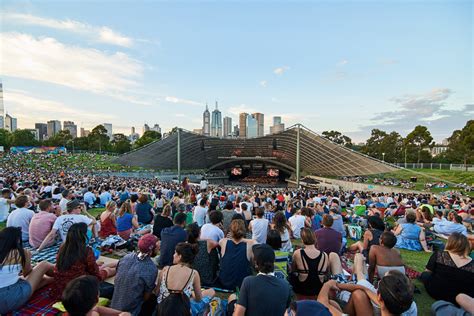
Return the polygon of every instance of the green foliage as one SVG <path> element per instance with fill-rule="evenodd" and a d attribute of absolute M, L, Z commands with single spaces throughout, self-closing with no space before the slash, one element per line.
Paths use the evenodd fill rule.
<path fill-rule="evenodd" d="M 148 144 L 154 141 L 162 139 L 161 138 L 161 133 L 154 131 L 147 131 L 135 142 L 134 146 L 135 148 L 139 148 Z"/>
<path fill-rule="evenodd" d="M 92 129 L 92 130 L 88 137 L 89 143 L 89 150 L 100 151 L 98 152 L 105 151 L 110 151 L 111 147 L 110 140 L 107 134 L 107 131 L 103 125 L 99 125 Z"/>
<path fill-rule="evenodd" d="M 3 146 L 5 150 L 9 148 L 11 143 L 11 134 L 8 130 L 4 129 L 0 129 L 0 146 Z"/>
<path fill-rule="evenodd" d="M 38 144 L 33 133 L 31 131 L 23 129 L 17 129 L 17 130 L 10 134 L 10 146 L 34 146 Z"/>
<path fill-rule="evenodd" d="M 346 147 L 351 148 L 353 144 L 351 138 L 337 131 L 332 130 L 330 131 L 326 131 L 322 132 L 322 136 L 327 139 L 330 140 L 335 143 Z"/>
<path fill-rule="evenodd" d="M 401 161 L 403 143 L 403 139 L 398 133 L 394 131 L 388 134 L 384 131 L 377 129 L 373 129 L 371 133 L 371 137 L 367 140 L 366 144 L 361 148 L 362 152 L 370 156 L 377 158 L 381 160 L 383 159 L 388 162 L 393 163 Z"/>
<path fill-rule="evenodd" d="M 470 163 L 474 163 L 474 120 L 469 120 L 466 124 L 462 130 L 455 130 L 452 135 L 448 139 L 449 143 L 447 151 L 442 155 L 449 161 L 455 163 L 462 163 L 466 164 Z"/>
<path fill-rule="evenodd" d="M 123 134 L 118 133 L 120 134 L 115 134 L 114 133 L 112 143 L 111 141 L 113 151 L 121 154 L 127 152 L 131 150 L 131 144 L 129 139 Z"/>
<path fill-rule="evenodd" d="M 52 137 L 44 142 L 45 145 L 52 146 L 67 146 L 68 142 L 72 141 L 73 138 L 69 130 L 61 130 L 56 134 Z"/>
<path fill-rule="evenodd" d="M 431 155 L 423 150 L 430 145 L 433 140 L 431 134 L 428 130 L 428 128 L 424 126 L 419 125 L 410 133 L 409 133 L 405 139 L 404 144 L 407 152 L 407 156 L 410 157 L 410 161 L 415 161 L 418 163 L 422 161 L 427 162 L 431 161 Z M 426 152 L 426 154 L 424 153 L 421 152 Z"/>

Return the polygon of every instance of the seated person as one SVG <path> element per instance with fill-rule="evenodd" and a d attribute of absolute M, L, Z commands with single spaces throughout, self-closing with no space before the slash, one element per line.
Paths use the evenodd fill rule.
<path fill-rule="evenodd" d="M 139 224 L 148 224 L 152 223 L 154 216 L 155 215 L 152 207 L 148 202 L 148 196 L 145 194 L 140 194 L 140 197 L 138 198 L 138 202 L 135 207 L 135 212 L 137 215 Z"/>
<path fill-rule="evenodd" d="M 185 230 L 184 230 L 186 218 L 186 214 L 182 213 L 177 213 L 174 219 L 174 226 L 163 229 L 161 233 L 160 253 L 159 262 L 159 268 L 161 269 L 166 266 L 169 266 L 173 264 L 173 253 L 174 255 L 176 245 L 181 242 L 185 242 L 187 239 L 187 234 Z"/>
<path fill-rule="evenodd" d="M 249 228 L 249 229 L 252 233 L 252 239 L 256 241 L 256 242 L 260 244 L 265 243 L 266 237 L 267 239 L 267 234 L 269 225 L 269 221 L 268 220 L 264 218 L 264 209 L 260 207 L 256 209 L 256 218 L 250 221 Z M 242 203 L 242 207 L 243 206 L 248 204 Z"/>
<path fill-rule="evenodd" d="M 450 235 L 453 233 L 460 233 L 466 236 L 467 236 L 467 228 L 463 225 L 463 221 L 462 217 L 456 214 L 453 215 L 451 220 L 441 221 L 435 223 L 433 228 L 435 232 L 440 233 L 438 234 Z"/>
<path fill-rule="evenodd" d="M 57 218 L 57 215 L 60 215 L 60 208 L 53 205 L 50 199 L 45 199 L 39 202 L 39 207 L 40 211 L 33 216 L 30 223 L 29 230 L 29 243 L 33 248 L 38 248 L 45 239 L 48 234 L 50 233 Z M 56 241 L 53 239 L 50 243 L 45 245 L 45 247 L 49 247 Z"/>
<path fill-rule="evenodd" d="M 275 256 L 275 265 L 274 269 L 276 277 L 282 279 L 287 279 L 288 275 L 289 256 L 289 252 L 281 250 L 282 243 L 280 234 L 275 230 L 269 230 L 267 236 L 266 244 L 270 246 L 274 250 Z"/>
<path fill-rule="evenodd" d="M 452 303 L 447 302 L 442 300 L 440 301 L 436 301 L 431 307 L 431 315 L 438 316 L 450 315 L 463 316 L 469 316 L 474 315 L 474 298 L 469 296 L 465 294 L 458 294 L 456 297 L 456 302 L 459 307 Z"/>
<path fill-rule="evenodd" d="M 84 223 L 76 223 L 71 226 L 68 231 L 66 240 L 61 246 L 58 252 L 56 264 L 54 268 L 54 281 L 50 286 L 50 291 L 49 296 L 55 299 L 59 300 L 64 289 L 71 280 L 83 275 L 91 275 L 97 277 L 101 282 L 111 276 L 115 275 L 115 265 L 105 265 L 100 268 L 97 264 L 93 251 L 87 244 L 88 236 L 87 225 Z"/>
<path fill-rule="evenodd" d="M 67 312 L 66 316 L 85 315 L 95 316 L 108 315 L 129 316 L 130 313 L 119 311 L 108 307 L 96 306 L 99 299 L 99 281 L 93 276 L 88 275 L 76 278 L 69 282 L 62 294 L 62 303 Z"/>
<path fill-rule="evenodd" d="M 285 312 L 284 316 L 310 316 L 314 315 L 323 316 L 331 316 L 332 314 L 328 308 L 320 302 L 307 300 L 300 301 L 295 301 L 291 303 L 289 308 Z"/>
<path fill-rule="evenodd" d="M 119 214 L 116 220 L 117 230 L 118 235 L 125 240 L 129 239 L 134 230 L 138 229 L 139 227 L 137 216 L 133 212 L 131 204 L 128 199 L 127 201 L 123 202 L 120 208 Z"/>
<path fill-rule="evenodd" d="M 160 240 L 161 238 L 161 233 L 163 229 L 169 227 L 173 226 L 173 222 L 170 216 L 171 214 L 171 206 L 168 204 L 163 207 L 162 212 L 155 215 L 153 227 L 153 234 L 159 238 Z"/>
<path fill-rule="evenodd" d="M 201 229 L 201 239 L 210 239 L 215 241 L 218 242 L 223 238 L 224 238 L 224 233 L 222 229 L 222 225 L 223 217 L 222 212 L 218 211 L 211 211 L 209 217 L 211 223 L 207 223 L 202 226 Z"/>
<path fill-rule="evenodd" d="M 100 216 L 100 226 L 99 237 L 104 239 L 111 235 L 116 235 L 117 233 L 116 220 L 115 215 L 117 204 L 113 201 L 108 201 L 105 206 L 105 210 Z"/>
<path fill-rule="evenodd" d="M 295 208 L 291 208 L 292 215 L 288 220 L 289 223 L 293 232 L 293 237 L 296 239 L 301 239 L 300 233 L 302 228 L 306 227 L 305 226 L 306 217 L 300 213 L 302 211 Z"/>
<path fill-rule="evenodd" d="M 110 306 L 115 309 L 121 310 L 129 312 L 134 316 L 140 313 L 143 303 L 149 299 L 155 287 L 155 283 L 158 272 L 158 270 L 152 259 L 157 253 L 159 242 L 157 237 L 152 234 L 145 234 L 138 240 L 138 251 L 128 254 L 118 262 L 116 270 L 116 276 L 114 282 L 114 292 Z"/>
<path fill-rule="evenodd" d="M 380 238 L 380 245 L 374 245 L 371 249 L 369 255 L 369 267 L 368 271 L 369 275 L 369 282 L 373 282 L 375 271 L 377 271 L 378 278 L 380 279 L 390 270 L 397 270 L 405 274 L 405 269 L 399 250 L 392 248 L 396 245 L 397 240 L 396 236 L 391 232 L 384 232 Z"/>
<path fill-rule="evenodd" d="M 407 223 L 399 224 L 393 233 L 397 236 L 396 248 L 405 249 L 415 251 L 419 251 L 423 250 L 427 252 L 430 252 L 426 243 L 424 230 L 416 224 L 416 215 L 414 211 L 410 211 L 405 214 L 406 222 Z"/>
<path fill-rule="evenodd" d="M 333 224 L 333 217 L 328 214 L 324 214 L 322 222 L 323 228 L 319 229 L 314 232 L 316 240 L 316 248 L 328 254 L 332 252 L 339 253 L 341 249 L 342 245 L 342 234 L 332 228 Z"/>
<path fill-rule="evenodd" d="M 8 216 L 6 226 L 9 227 L 20 227 L 22 231 L 22 241 L 29 241 L 29 228 L 30 222 L 32 218 L 35 213 L 31 210 L 29 208 L 31 204 L 28 197 L 23 195 L 16 198 L 15 203 L 16 209 L 11 212 Z"/>
<path fill-rule="evenodd" d="M 350 246 L 349 249 L 351 251 L 360 251 L 367 259 L 369 254 L 371 246 L 379 244 L 380 237 L 385 230 L 385 226 L 383 221 L 380 217 L 376 216 L 369 216 L 367 220 L 368 220 L 368 228 L 364 233 L 363 238 L 363 242 L 359 241 Z"/>
<path fill-rule="evenodd" d="M 243 280 L 238 299 L 235 304 L 234 316 L 255 315 L 283 315 L 291 300 L 291 293 L 288 281 L 279 279 L 273 275 L 275 255 L 273 250 L 269 245 L 263 244 L 257 244 L 252 247 L 253 255 L 258 275 L 254 276 L 248 276 Z M 229 299 L 231 309 L 236 298 L 232 295 Z"/>
<path fill-rule="evenodd" d="M 31 265 L 31 253 L 22 247 L 22 235 L 21 228 L 17 227 L 7 227 L 0 231 L 0 274 L 1 278 L 0 289 L 0 314 L 6 314 L 18 309 L 26 303 L 35 291 L 43 286 L 52 282 L 54 280 L 44 274 L 52 274 L 53 265 L 45 261 L 37 264 L 33 269 Z"/>
<path fill-rule="evenodd" d="M 453 303 L 457 303 L 455 299 L 458 294 L 463 293 L 468 295 L 474 298 L 474 264 L 473 259 L 469 256 L 471 249 L 468 239 L 463 235 L 459 233 L 453 233 L 449 237 L 444 251 L 434 253 L 430 258 L 426 267 L 426 271 L 422 273 L 420 278 L 424 284 L 428 294 L 437 300 L 442 300 Z"/>
<path fill-rule="evenodd" d="M 175 252 L 173 256 L 173 265 L 165 267 L 160 271 L 157 281 L 157 300 L 158 306 L 169 297 L 176 296 L 180 296 L 184 295 L 191 299 L 191 305 L 201 301 L 205 296 L 207 303 L 215 294 L 214 289 L 201 290 L 201 284 L 199 272 L 191 268 L 196 254 L 197 250 L 193 245 L 183 242 L 182 242 L 178 244 L 177 243 Z"/>

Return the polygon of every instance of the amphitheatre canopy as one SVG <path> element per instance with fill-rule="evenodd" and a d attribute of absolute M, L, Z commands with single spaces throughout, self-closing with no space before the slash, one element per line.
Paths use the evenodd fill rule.
<path fill-rule="evenodd" d="M 247 163 L 259 163 L 278 168 L 290 173 L 296 172 L 299 159 L 300 172 L 325 176 L 340 176 L 363 175 L 390 172 L 396 169 L 391 165 L 336 144 L 322 137 L 301 125 L 295 125 L 280 133 L 251 139 L 209 137 L 193 133 L 182 129 L 161 140 L 152 143 L 139 149 L 122 155 L 114 160 L 118 163 L 125 165 L 157 169 L 183 169 L 190 170 L 197 169 L 206 170 L 223 169 L 233 165 Z M 180 168 L 177 165 L 180 160 Z"/>

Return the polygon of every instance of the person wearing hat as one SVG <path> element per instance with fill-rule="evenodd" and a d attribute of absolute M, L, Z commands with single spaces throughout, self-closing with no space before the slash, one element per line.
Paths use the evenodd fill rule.
<path fill-rule="evenodd" d="M 230 308 L 235 305 L 234 316 L 253 315 L 283 315 L 290 304 L 291 298 L 291 294 L 290 287 L 287 281 L 276 277 L 274 273 L 274 267 L 275 255 L 273 249 L 268 244 L 257 244 L 252 247 L 255 266 L 259 273 L 255 276 L 249 276 L 244 279 L 240 289 L 240 293 L 238 298 L 234 295 L 229 296 L 229 302 Z"/>
<path fill-rule="evenodd" d="M 128 254 L 119 261 L 117 267 L 117 271 L 114 284 L 114 292 L 111 303 L 112 308 L 128 312 L 132 315 L 138 315 L 142 308 L 143 303 L 149 299 L 155 286 L 155 281 L 158 273 L 158 269 L 151 258 L 156 256 L 159 248 L 159 243 L 158 238 L 154 235 L 149 233 L 142 236 L 138 242 L 138 251 Z"/>
<path fill-rule="evenodd" d="M 93 231 L 96 223 L 96 219 L 86 211 L 85 205 L 81 204 L 78 200 L 72 200 L 67 203 L 67 214 L 59 216 L 54 223 L 51 231 L 46 237 L 37 250 L 40 251 L 46 247 L 49 244 L 56 238 L 56 235 L 58 232 L 63 242 L 65 241 L 69 229 L 73 224 L 80 223 L 84 223 L 90 227 Z"/>

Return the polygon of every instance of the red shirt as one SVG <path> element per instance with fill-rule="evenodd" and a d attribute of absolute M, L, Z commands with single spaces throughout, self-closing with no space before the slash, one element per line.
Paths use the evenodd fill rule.
<path fill-rule="evenodd" d="M 87 247 L 87 255 L 85 261 L 78 261 L 71 266 L 67 271 L 59 271 L 56 264 L 54 271 L 54 280 L 50 287 L 50 296 L 58 300 L 60 300 L 64 289 L 69 282 L 74 279 L 81 276 L 86 275 L 92 275 L 97 277 L 99 281 L 103 281 L 107 276 L 107 272 L 103 270 L 99 270 L 99 268 L 96 262 L 93 251 L 90 247 Z M 59 259 L 59 253 L 56 258 Z"/>
<path fill-rule="evenodd" d="M 104 239 L 111 235 L 116 235 L 117 233 L 117 229 L 109 215 L 104 221 L 101 221 L 101 224 L 99 233 L 99 237 Z"/>

